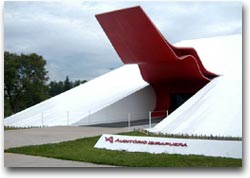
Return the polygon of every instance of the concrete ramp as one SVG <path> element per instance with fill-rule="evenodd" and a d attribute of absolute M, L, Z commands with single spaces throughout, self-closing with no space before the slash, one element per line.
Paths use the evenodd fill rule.
<path fill-rule="evenodd" d="M 149 84 L 142 79 L 138 66 L 134 64 L 124 66 L 110 72 L 70 90 L 52 98 L 26 109 L 7 118 L 3 121 L 5 126 L 25 127 L 55 126 L 62 125 L 87 125 L 112 122 L 127 121 L 128 117 L 128 112 L 145 113 L 133 119 L 144 119 L 148 116 L 147 112 L 154 109 L 155 102 L 155 98 L 153 90 L 149 85 Z M 147 102 L 143 101 L 147 100 Z"/>

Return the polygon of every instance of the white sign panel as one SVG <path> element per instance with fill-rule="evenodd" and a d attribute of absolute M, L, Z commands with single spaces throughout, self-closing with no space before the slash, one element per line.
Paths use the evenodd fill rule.
<path fill-rule="evenodd" d="M 199 155 L 219 157 L 242 158 L 242 141 L 215 140 L 188 139 L 167 138 L 157 137 L 150 137 L 128 136 L 103 134 L 95 145 L 94 148 L 102 148 L 112 150 L 124 150 L 130 152 L 145 152 L 158 154 L 161 153 L 173 154 L 194 155 Z"/>

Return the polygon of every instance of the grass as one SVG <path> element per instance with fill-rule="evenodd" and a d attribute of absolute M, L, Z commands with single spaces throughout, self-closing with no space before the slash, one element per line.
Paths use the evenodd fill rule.
<path fill-rule="evenodd" d="M 13 130 L 27 129 L 36 128 L 41 128 L 39 127 L 20 127 L 8 126 L 4 126 L 4 131 Z"/>
<path fill-rule="evenodd" d="M 125 133 L 121 133 L 125 135 L 136 136 L 140 136 L 157 137 L 175 138 L 193 139 L 197 139 L 214 140 L 229 140 L 240 141 L 243 139 L 240 137 L 230 137 L 224 136 L 202 135 L 196 135 L 178 134 L 172 134 L 154 133 L 150 132 L 146 130 L 137 130 L 137 131 Z"/>
<path fill-rule="evenodd" d="M 13 130 L 26 129 L 28 128 L 20 127 L 16 127 L 4 126 L 4 131 Z"/>
<path fill-rule="evenodd" d="M 114 151 L 102 149 L 93 148 L 99 137 L 93 137 L 64 142 L 52 144 L 47 144 L 41 145 L 12 148 L 5 150 L 5 152 L 16 153 L 54 158 L 69 160 L 86 162 L 90 162 L 98 164 L 104 164 L 120 166 L 139 167 L 242 167 L 242 159 L 237 159 L 214 157 L 210 157 L 191 155 L 186 156 L 182 155 L 157 154 L 153 154 L 136 152 Z M 140 133 L 133 132 L 126 135 L 135 135 Z"/>

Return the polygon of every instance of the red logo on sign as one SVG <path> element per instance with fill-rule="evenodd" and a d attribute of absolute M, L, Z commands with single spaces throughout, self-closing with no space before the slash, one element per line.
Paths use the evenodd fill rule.
<path fill-rule="evenodd" d="M 109 136 L 111 137 L 105 137 L 105 141 L 108 142 L 113 143 L 113 136 Z"/>

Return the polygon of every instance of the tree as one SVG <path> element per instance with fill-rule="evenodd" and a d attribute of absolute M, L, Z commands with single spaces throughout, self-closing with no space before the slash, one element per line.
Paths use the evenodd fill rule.
<path fill-rule="evenodd" d="M 73 87 L 72 82 L 71 83 L 68 76 L 66 76 L 66 78 L 64 82 L 64 91 L 66 91 L 72 88 Z"/>
<path fill-rule="evenodd" d="M 53 97 L 59 94 L 75 87 L 88 81 L 84 80 L 82 80 L 70 81 L 69 77 L 67 75 L 65 81 L 52 81 L 48 84 L 49 92 L 50 97 Z"/>
<path fill-rule="evenodd" d="M 49 96 L 52 97 L 57 95 L 63 92 L 64 92 L 64 83 L 61 81 L 57 82 L 55 81 L 51 81 L 48 86 L 48 88 Z"/>
<path fill-rule="evenodd" d="M 11 113 L 15 113 L 26 108 L 38 103 L 48 98 L 48 87 L 46 86 L 46 82 L 48 79 L 47 72 L 45 68 L 46 62 L 43 57 L 38 55 L 34 53 L 26 55 L 25 54 L 18 55 L 14 53 L 6 52 L 4 54 L 4 88 L 5 108 L 10 108 Z M 10 113 L 5 112 L 5 116 Z"/>
<path fill-rule="evenodd" d="M 87 82 L 87 80 L 75 80 L 77 81 L 73 82 L 73 87 L 75 87 L 79 85 Z"/>

